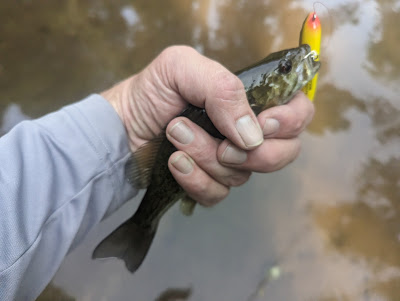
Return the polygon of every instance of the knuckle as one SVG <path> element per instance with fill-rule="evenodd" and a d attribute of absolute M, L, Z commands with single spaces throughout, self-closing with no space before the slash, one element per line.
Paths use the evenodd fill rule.
<path fill-rule="evenodd" d="M 216 195 L 212 201 L 213 201 L 213 204 L 217 203 L 221 201 L 227 197 L 229 193 L 230 189 L 225 187 L 224 188 L 224 189 L 220 191 L 221 192 L 217 194 L 219 195 Z"/>
<path fill-rule="evenodd" d="M 215 156 L 210 155 L 212 154 L 211 150 L 208 145 L 201 143 L 200 139 L 194 139 L 190 146 L 189 146 L 187 150 L 191 157 L 197 162 L 202 163 L 201 165 L 208 164 L 212 162 L 213 158 L 215 158 Z"/>
<path fill-rule="evenodd" d="M 210 178 L 206 178 L 204 179 L 198 179 L 197 181 L 193 181 L 191 184 L 190 191 L 191 194 L 196 196 L 196 199 L 200 199 L 203 197 L 207 196 L 209 193 L 208 188 L 211 184 L 212 180 Z"/>
<path fill-rule="evenodd" d="M 178 62 L 178 61 L 182 60 L 182 57 L 185 57 L 197 51 L 191 47 L 187 46 L 175 45 L 174 46 L 170 46 L 166 48 L 159 54 L 158 59 L 165 64 L 165 65 L 173 68 Z"/>
<path fill-rule="evenodd" d="M 306 97 L 305 96 L 301 103 L 301 108 L 298 110 L 301 110 L 303 113 L 305 121 L 306 120 L 311 120 L 314 115 L 315 111 L 315 107 L 312 101 Z"/>
<path fill-rule="evenodd" d="M 190 191 L 188 188 L 187 192 L 191 197 L 200 203 L 204 206 L 208 207 L 213 205 L 222 200 L 228 195 L 230 188 L 215 182 L 212 178 L 204 178 L 201 180 L 193 181 L 190 185 Z"/>
<path fill-rule="evenodd" d="M 313 103 L 312 104 L 310 100 L 309 103 L 309 107 L 308 111 L 307 126 L 309 122 L 310 123 L 314 116 L 315 112 L 315 107 Z"/>
<path fill-rule="evenodd" d="M 298 135 L 303 131 L 304 127 L 304 120 L 305 118 L 300 116 L 299 114 L 294 108 L 288 107 L 286 118 L 286 131 L 289 137 L 294 137 Z"/>
<path fill-rule="evenodd" d="M 161 52 L 160 56 L 171 57 L 179 57 L 187 53 L 193 52 L 197 51 L 196 50 L 189 46 L 177 45 L 173 45 L 175 46 L 170 46 L 166 48 Z"/>
<path fill-rule="evenodd" d="M 199 144 L 197 140 L 195 138 L 194 141 L 189 144 L 191 145 L 183 145 L 179 147 L 180 150 L 186 152 L 196 163 L 198 165 L 204 168 L 205 167 L 209 167 L 214 165 L 216 161 L 216 155 L 217 154 L 213 155 L 213 151 L 215 153 L 209 145 Z"/>
<path fill-rule="evenodd" d="M 301 144 L 300 139 L 296 139 L 294 142 L 295 144 L 294 148 L 293 155 L 289 163 L 293 162 L 299 155 L 301 151 L 302 147 Z"/>
<path fill-rule="evenodd" d="M 280 169 L 281 164 L 282 160 L 282 154 L 279 152 L 269 152 L 263 165 L 263 170 L 266 172 L 271 172 Z"/>
<path fill-rule="evenodd" d="M 299 154 L 301 149 L 301 145 L 300 140 L 297 138 L 291 141 L 291 146 L 286 148 L 287 150 L 284 152 L 270 152 L 267 158 L 266 163 L 264 166 L 266 172 L 271 172 L 276 171 L 281 169 L 292 162 L 297 158 Z"/>
<path fill-rule="evenodd" d="M 304 127 L 304 125 L 303 120 L 299 119 L 298 117 L 294 117 L 294 119 L 292 125 L 292 130 L 295 136 L 296 135 L 300 134 L 303 131 Z"/>
<path fill-rule="evenodd" d="M 280 164 L 275 167 L 274 171 L 281 169 L 287 165 L 288 165 L 295 161 L 298 156 L 300 153 L 301 149 L 300 144 L 299 145 L 295 147 L 295 148 L 287 159 L 283 161 L 282 160 Z"/>
<path fill-rule="evenodd" d="M 300 92 L 296 95 L 296 101 L 289 103 L 288 107 L 289 109 L 287 113 L 287 119 L 288 131 L 291 136 L 296 136 L 300 134 L 311 121 L 313 117 L 315 112 L 315 108 L 313 103 L 306 97 L 304 93 Z"/>
<path fill-rule="evenodd" d="M 215 81 L 222 89 L 230 91 L 233 90 L 237 90 L 243 87 L 243 85 L 239 78 L 224 68 L 224 69 L 216 73 L 214 79 Z"/>
<path fill-rule="evenodd" d="M 201 166 L 210 168 L 218 163 L 217 158 L 217 143 L 209 137 L 207 133 L 201 133 L 196 133 L 196 137 L 187 147 L 185 151 L 193 158 L 193 160 Z"/>
<path fill-rule="evenodd" d="M 247 182 L 249 180 L 251 173 L 252 172 L 242 172 L 234 175 L 228 176 L 225 180 L 225 185 L 229 186 L 230 187 L 235 187 L 240 186 Z"/>
<path fill-rule="evenodd" d="M 244 88 L 243 84 L 238 77 L 224 68 L 216 73 L 214 75 L 212 80 L 213 84 L 212 91 L 215 97 L 222 100 L 231 101 L 236 101 L 242 99 L 244 94 Z"/>
<path fill-rule="evenodd" d="M 217 189 L 219 190 L 212 192 L 214 193 L 207 196 L 208 197 L 199 198 L 199 203 L 206 207 L 210 207 L 218 203 L 227 197 L 229 193 L 229 188 L 225 187 L 222 189 Z"/>
<path fill-rule="evenodd" d="M 312 118 L 315 113 L 315 108 L 314 104 L 310 101 L 308 101 L 308 108 L 309 114 Z"/>

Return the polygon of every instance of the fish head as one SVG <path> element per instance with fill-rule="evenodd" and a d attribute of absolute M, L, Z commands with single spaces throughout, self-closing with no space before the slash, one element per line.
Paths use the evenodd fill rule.
<path fill-rule="evenodd" d="M 319 69 L 321 64 L 316 58 L 309 45 L 305 44 L 296 48 L 288 49 L 273 53 L 268 56 L 263 60 L 256 64 L 245 69 L 237 74 L 244 84 L 249 102 L 254 111 L 258 113 L 270 107 L 287 103 L 293 96 L 315 76 Z"/>

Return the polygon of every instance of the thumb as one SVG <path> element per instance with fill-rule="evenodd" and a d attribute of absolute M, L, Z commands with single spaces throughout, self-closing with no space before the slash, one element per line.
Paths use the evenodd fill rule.
<path fill-rule="evenodd" d="M 174 46 L 166 49 L 160 56 L 159 72 L 164 78 L 165 83 L 173 90 L 188 102 L 198 107 L 205 108 L 209 117 L 215 126 L 222 134 L 239 147 L 243 149 L 252 149 L 263 143 L 263 134 L 256 117 L 249 105 L 243 85 L 239 78 L 229 71 L 222 65 L 200 54 L 192 48 L 184 46 Z"/>

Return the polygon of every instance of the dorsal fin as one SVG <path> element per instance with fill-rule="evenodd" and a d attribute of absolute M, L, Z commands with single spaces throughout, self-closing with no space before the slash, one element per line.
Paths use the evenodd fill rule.
<path fill-rule="evenodd" d="M 136 151 L 131 157 L 128 161 L 125 167 L 125 174 L 127 178 L 131 185 L 138 189 L 144 189 L 149 186 L 153 169 L 158 151 L 163 140 L 166 139 L 165 133 L 162 133 L 157 137 L 139 147 Z"/>

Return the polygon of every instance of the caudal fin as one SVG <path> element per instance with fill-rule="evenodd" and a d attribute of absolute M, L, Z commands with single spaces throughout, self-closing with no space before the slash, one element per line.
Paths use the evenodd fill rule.
<path fill-rule="evenodd" d="M 154 228 L 144 228 L 139 226 L 130 220 L 128 220 L 114 231 L 97 246 L 92 255 L 93 259 L 114 257 L 122 259 L 124 261 L 127 268 L 131 273 L 135 272 L 139 267 L 147 254 L 155 234 L 156 227 Z"/>

